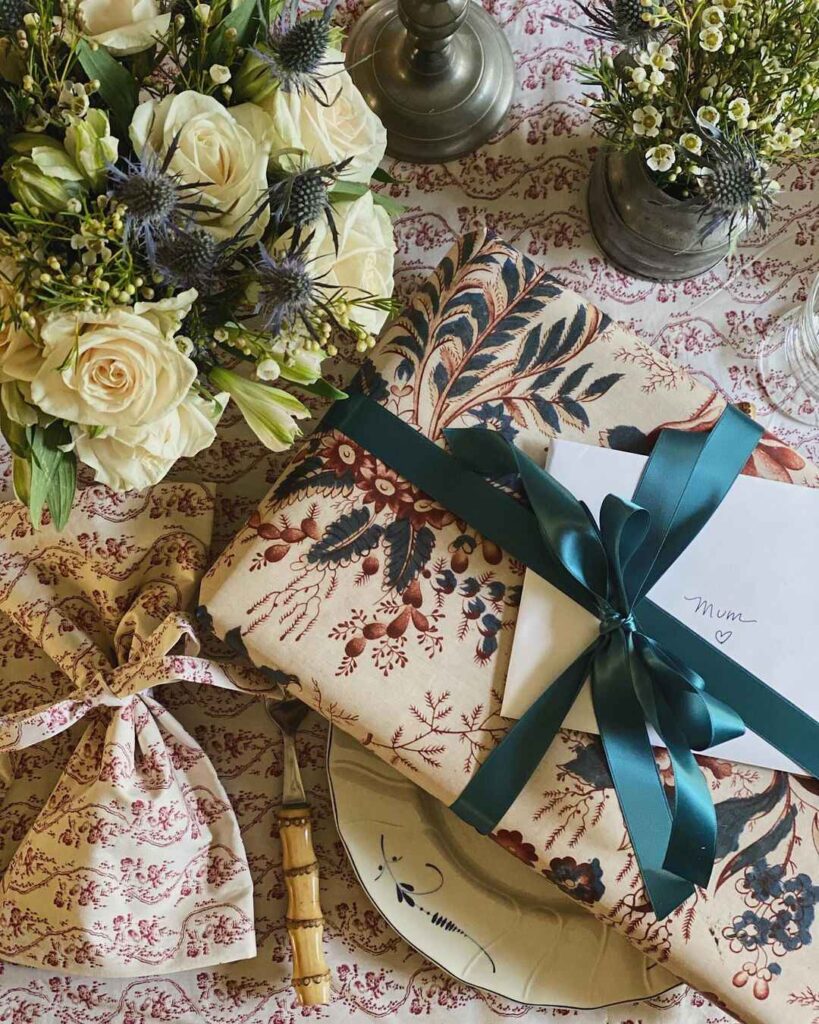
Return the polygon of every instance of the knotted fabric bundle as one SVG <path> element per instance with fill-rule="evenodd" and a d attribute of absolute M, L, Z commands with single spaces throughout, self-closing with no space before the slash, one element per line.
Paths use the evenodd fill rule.
<path fill-rule="evenodd" d="M 0 506 L 0 750 L 6 753 L 9 781 L 1 811 L 0 960 L 102 977 L 161 974 L 252 957 L 255 952 L 252 882 L 236 817 L 211 763 L 198 744 L 162 705 L 162 685 L 179 681 L 242 690 L 268 691 L 275 686 L 255 671 L 202 658 L 187 610 L 192 607 L 206 563 L 212 526 L 213 496 L 200 486 L 167 483 L 138 494 L 114 495 L 97 487 L 84 491 L 63 534 L 48 527 L 33 533 L 25 509 L 13 501 Z"/>

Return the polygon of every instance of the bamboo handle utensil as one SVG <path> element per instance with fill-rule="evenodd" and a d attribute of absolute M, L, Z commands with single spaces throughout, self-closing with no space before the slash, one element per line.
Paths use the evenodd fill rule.
<path fill-rule="evenodd" d="M 308 709 L 299 700 L 266 701 L 268 713 L 281 730 L 284 746 L 282 807 L 277 812 L 282 850 L 283 871 L 288 898 L 286 924 L 293 954 L 293 983 L 301 1005 L 323 1005 L 330 1002 L 330 974 L 323 952 L 324 921 L 320 903 L 318 865 L 312 842 L 311 815 L 300 774 L 295 747 L 295 734 Z"/>
<path fill-rule="evenodd" d="M 286 923 L 293 953 L 293 983 L 301 1005 L 322 1005 L 330 1002 L 330 976 L 323 950 L 323 918 L 319 895 L 319 871 L 312 843 L 311 814 L 307 804 L 300 806 L 283 806 L 278 813 L 283 862 L 283 869 L 288 898 Z"/>

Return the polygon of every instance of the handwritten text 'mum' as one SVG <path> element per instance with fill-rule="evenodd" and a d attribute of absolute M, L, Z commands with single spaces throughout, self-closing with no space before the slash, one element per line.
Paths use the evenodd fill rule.
<path fill-rule="evenodd" d="M 728 608 L 718 608 L 713 602 L 702 596 L 696 595 L 692 596 L 684 596 L 684 600 L 694 603 L 693 613 L 707 619 L 720 620 L 735 623 L 743 623 L 748 624 L 755 623 L 759 620 L 746 617 L 741 612 Z"/>

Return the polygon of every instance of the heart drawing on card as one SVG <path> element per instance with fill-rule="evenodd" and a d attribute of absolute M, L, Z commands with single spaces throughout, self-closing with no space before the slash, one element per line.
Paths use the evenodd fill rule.
<path fill-rule="evenodd" d="M 718 643 L 722 645 L 726 643 L 733 635 L 733 631 L 729 630 L 717 630 L 715 633 L 715 637 Z"/>

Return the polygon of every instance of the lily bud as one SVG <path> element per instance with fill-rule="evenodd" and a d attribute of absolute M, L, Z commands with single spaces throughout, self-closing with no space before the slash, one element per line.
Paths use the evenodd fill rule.
<path fill-rule="evenodd" d="M 245 378 L 234 372 L 223 367 L 215 367 L 209 376 L 212 383 L 236 402 L 244 418 L 261 442 L 271 451 L 284 451 L 302 433 L 295 420 L 309 418 L 310 412 L 297 398 L 282 390 Z"/>
<path fill-rule="evenodd" d="M 107 167 L 116 162 L 118 154 L 118 139 L 111 134 L 108 113 L 98 108 L 91 108 L 84 120 L 68 114 L 69 124 L 65 136 L 65 145 L 66 149 L 90 185 L 95 190 L 99 190 L 105 185 Z"/>
<path fill-rule="evenodd" d="M 15 155 L 8 159 L 3 168 L 3 176 L 14 198 L 30 212 L 56 213 L 66 209 L 70 200 L 82 194 L 86 190 L 83 175 L 69 155 L 59 142 L 47 136 L 32 133 L 11 137 L 10 146 Z"/>
<path fill-rule="evenodd" d="M 274 93 L 278 85 L 265 62 L 253 53 L 247 53 L 238 71 L 233 78 L 234 94 L 239 102 L 249 102 L 260 103 Z"/>

